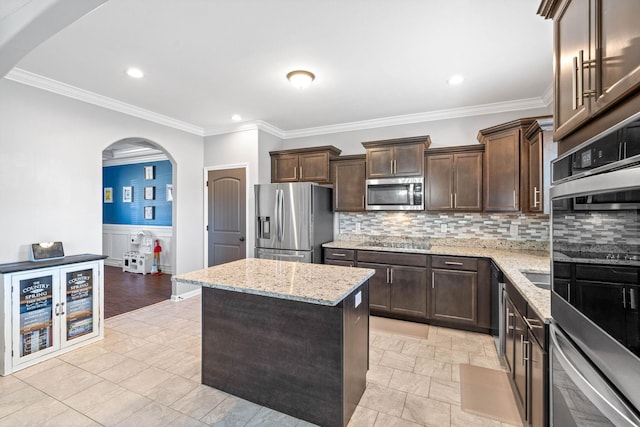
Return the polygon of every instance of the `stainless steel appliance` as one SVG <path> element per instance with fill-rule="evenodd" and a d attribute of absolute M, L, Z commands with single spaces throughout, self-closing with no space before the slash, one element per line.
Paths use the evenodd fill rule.
<path fill-rule="evenodd" d="M 555 181 L 551 188 L 552 208 L 551 216 L 552 276 L 551 311 L 554 322 L 550 331 L 551 412 L 552 424 L 556 426 L 588 426 L 595 425 L 640 426 L 640 260 L 640 221 L 636 202 L 640 189 L 640 133 L 633 131 L 639 126 L 637 121 L 619 127 L 567 153 L 552 164 Z"/>
<path fill-rule="evenodd" d="M 424 177 L 393 177 L 395 178 L 366 179 L 366 210 L 424 210 L 424 199 L 423 195 L 424 181 Z"/>
<path fill-rule="evenodd" d="M 280 260 L 317 263 L 322 263 L 322 252 L 321 245 L 333 239 L 332 189 L 312 183 L 291 183 L 287 184 L 260 184 L 255 186 L 256 226 L 255 258 L 276 259 Z"/>

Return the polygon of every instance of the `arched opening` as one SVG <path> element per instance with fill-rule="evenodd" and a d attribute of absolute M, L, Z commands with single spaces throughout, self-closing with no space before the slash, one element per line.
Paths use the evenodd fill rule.
<path fill-rule="evenodd" d="M 105 317 L 111 317 L 156 303 L 171 298 L 171 274 L 175 271 L 176 259 L 174 249 L 176 201 L 173 196 L 173 189 L 176 182 L 176 162 L 161 145 L 145 138 L 131 137 L 119 140 L 106 147 L 102 153 L 102 175 L 103 179 L 102 240 L 103 253 L 109 257 L 105 260 Z"/>

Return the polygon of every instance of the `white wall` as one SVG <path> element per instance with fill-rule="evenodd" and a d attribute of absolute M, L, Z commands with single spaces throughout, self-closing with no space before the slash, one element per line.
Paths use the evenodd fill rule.
<path fill-rule="evenodd" d="M 0 251 L 0 263 L 29 259 L 28 245 L 33 242 L 56 240 L 63 241 L 66 254 L 102 253 L 102 151 L 110 144 L 123 138 L 138 137 L 154 141 L 165 149 L 173 163 L 174 201 L 174 243 L 173 252 L 176 256 L 175 271 L 181 273 L 201 268 L 203 263 L 202 138 L 200 137 L 7 80 L 0 79 L 0 223 L 2 227 Z"/>
<path fill-rule="evenodd" d="M 478 142 L 476 137 L 479 130 L 520 118 L 547 115 L 551 114 L 551 107 L 547 108 L 508 112 L 425 122 L 407 125 L 384 127 L 372 129 L 337 133 L 308 137 L 294 138 L 283 140 L 281 149 L 289 149 L 310 146 L 333 145 L 342 150 L 341 155 L 362 154 L 366 151 L 360 142 L 386 139 L 390 139 L 423 135 L 430 135 L 432 143 L 431 148 L 474 144 Z"/>

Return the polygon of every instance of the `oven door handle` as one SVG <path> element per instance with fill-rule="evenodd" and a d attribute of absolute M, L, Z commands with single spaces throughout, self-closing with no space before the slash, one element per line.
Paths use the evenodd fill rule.
<path fill-rule="evenodd" d="M 574 347 L 563 334 L 551 323 L 549 330 L 553 353 L 565 372 L 582 393 L 592 402 L 601 413 L 617 426 L 640 426 L 640 420 L 611 387 L 607 383 L 606 381 Z"/>

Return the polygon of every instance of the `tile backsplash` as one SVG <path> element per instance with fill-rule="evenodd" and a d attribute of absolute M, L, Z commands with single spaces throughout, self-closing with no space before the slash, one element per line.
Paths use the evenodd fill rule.
<path fill-rule="evenodd" d="M 549 243 L 549 216 L 542 214 L 525 215 L 521 214 L 463 213 L 389 212 L 366 212 L 364 213 L 339 213 L 339 228 L 341 237 L 346 239 L 357 238 L 358 235 L 439 239 L 464 239 L 505 240 L 515 242 L 528 242 Z"/>
<path fill-rule="evenodd" d="M 588 251 L 592 250 L 609 251 L 615 252 L 624 250 L 637 252 L 640 245 L 640 227 L 638 223 L 638 210 L 621 210 L 619 211 L 583 211 L 572 211 L 568 213 L 555 215 L 553 224 L 554 234 L 554 248 L 562 250 L 565 246 L 574 250 L 578 249 Z"/>

